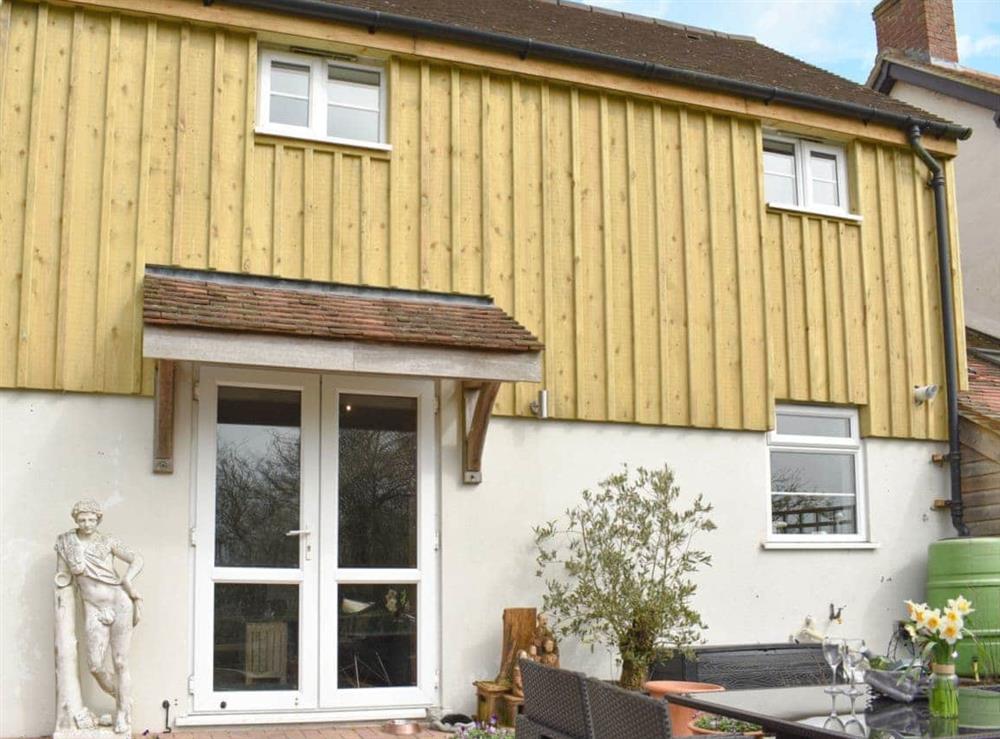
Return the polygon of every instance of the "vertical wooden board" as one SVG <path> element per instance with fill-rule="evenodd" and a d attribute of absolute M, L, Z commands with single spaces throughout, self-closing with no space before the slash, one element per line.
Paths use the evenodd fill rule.
<path fill-rule="evenodd" d="M 963 288 L 962 281 L 956 195 L 956 179 L 954 159 L 947 159 L 943 161 L 946 188 L 947 211 L 952 215 L 948 218 L 952 288 L 954 307 L 954 320 L 956 341 L 957 373 L 960 390 L 968 390 L 968 373 L 966 343 Z"/>
<path fill-rule="evenodd" d="M 946 376 L 943 349 L 943 324 L 940 295 L 940 273 L 938 263 L 935 215 L 933 191 L 926 183 L 928 174 L 922 164 L 917 164 L 919 221 L 922 225 L 920 241 L 922 263 L 926 265 L 924 277 L 924 293 L 922 297 L 927 306 L 927 318 L 924 330 L 927 344 L 927 364 L 929 380 L 945 389 Z M 929 432 L 933 439 L 946 439 L 948 434 L 947 423 L 947 403 L 934 402 L 930 404 L 928 423 Z"/>
<path fill-rule="evenodd" d="M 372 182 L 371 159 L 370 155 L 365 155 L 360 158 L 359 185 L 358 189 L 359 205 L 359 260 L 357 280 L 362 283 L 366 283 L 366 274 L 369 259 L 373 257 L 378 261 L 378 255 L 374 255 L 370 252 L 372 223 L 371 219 L 372 213 L 372 197 L 371 186 Z"/>
<path fill-rule="evenodd" d="M 513 113 L 514 117 L 513 141 L 518 142 L 515 148 L 514 177 L 516 203 L 514 207 L 515 291 L 515 318 L 544 342 L 548 339 L 544 329 L 544 271 L 542 245 L 543 225 L 541 135 L 541 88 L 539 84 L 522 80 L 518 83 L 518 99 Z M 518 415 L 530 415 L 529 403 L 534 400 L 541 385 L 532 383 L 517 383 L 515 390 L 515 410 Z"/>
<path fill-rule="evenodd" d="M 515 314 L 513 283 L 513 178 L 511 119 L 512 111 L 512 82 L 510 78 L 492 77 L 489 98 L 486 102 L 489 107 L 489 116 L 487 136 L 490 140 L 489 160 L 486 164 L 489 173 L 485 195 L 489 202 L 489 260 L 485 292 L 493 296 L 497 304 L 509 313 Z M 514 413 L 514 393 L 508 382 L 502 386 L 497 399 L 496 408 L 498 412 L 509 415 Z"/>
<path fill-rule="evenodd" d="M 705 428 L 713 427 L 716 422 L 715 360 L 711 260 L 710 203 L 708 185 L 708 142 L 706 138 L 707 115 L 688 111 L 686 135 L 683 145 L 687 148 L 685 176 L 685 272 L 687 280 L 688 324 L 688 353 L 690 386 L 691 426 Z"/>
<path fill-rule="evenodd" d="M 764 431 L 770 424 L 769 400 L 771 392 L 768 379 L 768 364 L 769 360 L 766 324 L 768 317 L 765 295 L 763 260 L 765 241 L 761 232 L 763 193 L 758 190 L 758 154 L 756 125 L 751 122 L 732 119 L 733 165 L 732 169 L 735 216 L 735 232 L 738 270 L 739 326 L 741 368 L 742 427 Z"/>
<path fill-rule="evenodd" d="M 7 387 L 17 386 L 18 357 L 23 243 L 30 133 L 32 89 L 34 74 L 35 40 L 39 10 L 37 6 L 6 3 L 0 10 L 10 20 L 1 62 L 5 66 L 2 109 L 3 134 L 0 138 L 0 155 L 3 165 L 0 175 L 0 266 L 3 270 L 0 285 L 0 304 L 3 339 L 0 349 L 0 383 Z"/>
<path fill-rule="evenodd" d="M 546 337 L 546 380 L 550 393 L 551 412 L 557 418 L 574 418 L 577 400 L 576 369 L 573 238 L 573 155 L 569 88 L 549 86 L 547 136 L 542 144 L 545 149 L 545 221 L 543 250 L 548 257 L 544 288 L 547 296 L 547 325 L 551 328 Z"/>
<path fill-rule="evenodd" d="M 246 97 L 248 74 L 246 59 L 247 51 L 247 37 L 240 34 L 225 33 L 222 45 L 223 59 L 215 65 L 222 77 L 212 80 L 215 87 L 213 107 L 212 152 L 213 159 L 211 212 L 212 220 L 210 237 L 214 243 L 212 249 L 217 269 L 228 271 L 239 271 L 241 266 L 242 216 L 247 148 L 245 144 L 248 128 L 246 120 Z"/>
<path fill-rule="evenodd" d="M 725 117 L 713 116 L 710 120 L 708 147 L 710 152 L 708 160 L 709 174 L 710 261 L 712 276 L 712 321 L 714 337 L 716 427 L 738 429 L 742 427 L 741 327 L 742 317 L 740 312 L 738 258 L 736 246 L 737 217 L 734 200 L 736 196 L 732 175 L 735 165 L 731 121 Z"/>
<path fill-rule="evenodd" d="M 784 293 L 787 352 L 789 375 L 789 398 L 793 400 L 811 400 L 809 369 L 809 351 L 805 292 L 806 278 L 806 269 L 804 257 L 804 218 L 781 214 L 781 236 L 783 252 Z"/>
<path fill-rule="evenodd" d="M 664 166 L 658 170 L 658 191 L 662 198 L 658 206 L 660 248 L 664 251 L 665 273 L 661 278 L 660 289 L 665 295 L 665 300 L 661 300 L 666 312 L 666 366 L 664 370 L 666 401 L 666 421 L 669 425 L 684 426 L 690 424 L 691 412 L 689 384 L 687 276 L 686 269 L 687 218 L 686 209 L 689 199 L 685 184 L 690 180 L 687 164 L 688 150 L 686 145 L 687 112 L 681 109 L 662 107 L 660 111 L 662 126 L 662 159 Z"/>
<path fill-rule="evenodd" d="M 361 187 L 361 157 L 344 155 L 342 161 L 341 197 L 338 210 L 339 237 L 341 245 L 340 262 L 340 280 L 349 283 L 358 283 L 360 279 L 361 229 L 360 209 L 361 201 L 360 193 Z"/>
<path fill-rule="evenodd" d="M 420 173 L 421 241 L 422 263 L 421 288 L 437 291 L 451 290 L 451 219 L 450 116 L 451 112 L 450 91 L 450 72 L 446 66 L 426 66 L 425 80 L 421 82 L 421 152 Z"/>
<path fill-rule="evenodd" d="M 890 400 L 891 436 L 907 436 L 909 429 L 911 391 L 907 374 L 906 353 L 906 337 L 903 310 L 900 259 L 899 234 L 896 218 L 895 150 L 880 146 L 877 153 L 876 173 L 879 190 L 879 218 L 881 238 L 881 250 L 886 306 L 886 330 L 889 359 L 889 372 L 882 391 L 886 393 Z"/>
<path fill-rule="evenodd" d="M 579 97 L 580 180 L 579 184 L 580 246 L 578 252 L 579 263 L 580 297 L 577 315 L 578 345 L 578 417 L 589 420 L 605 420 L 607 416 L 606 397 L 607 393 L 604 294 L 604 257 L 601 226 L 601 178 L 599 101 L 595 94 L 580 92 Z"/>
<path fill-rule="evenodd" d="M 42 88 L 32 104 L 39 106 L 37 135 L 32 137 L 30 191 L 26 193 L 26 216 L 31 218 L 31 255 L 30 284 L 24 283 L 31 306 L 27 316 L 30 341 L 27 346 L 26 377 L 28 387 L 51 388 L 56 372 L 55 362 L 58 319 L 60 260 L 64 190 L 62 184 L 65 169 L 66 129 L 68 110 L 73 23 L 73 13 L 61 8 L 49 8 L 46 20 L 47 28 L 44 33 L 43 80 Z"/>
<path fill-rule="evenodd" d="M 607 131 L 602 137 L 606 142 L 608 154 L 608 173 L 602 178 L 606 187 L 605 202 L 609 204 L 604 219 L 606 246 L 605 259 L 610 258 L 610 270 L 606 267 L 608 278 L 605 288 L 610 310 L 609 350 L 612 356 L 609 366 L 613 403 L 609 406 L 610 420 L 629 422 L 635 419 L 634 402 L 633 331 L 631 250 L 629 226 L 629 180 L 624 99 L 609 97 L 607 105 Z"/>
<path fill-rule="evenodd" d="M 392 140 L 393 149 L 391 162 L 390 265 L 390 281 L 393 286 L 405 288 L 419 288 L 420 270 L 420 105 L 420 66 L 411 62 L 393 60 L 390 71 L 399 83 L 389 85 Z"/>
<path fill-rule="evenodd" d="M 76 196 L 64 217 L 73 219 L 72 245 L 66 254 L 68 258 L 64 268 L 70 274 L 66 294 L 65 363 L 63 368 L 65 389 L 83 391 L 102 390 L 102 379 L 95 375 L 95 337 L 98 309 L 98 262 L 101 243 L 101 208 L 100 185 L 103 171 L 106 117 L 107 64 L 103 62 L 98 64 L 87 62 L 82 67 L 79 82 L 79 105 L 75 111 L 75 154 L 71 187 Z M 101 14 L 85 14 L 79 37 L 74 36 L 74 44 L 80 43 L 80 58 L 87 60 L 107 60 L 111 18 Z"/>
<path fill-rule="evenodd" d="M 311 187 L 306 190 L 305 195 L 306 204 L 311 210 L 311 232 L 310 239 L 313 249 L 312 265 L 313 279 L 324 281 L 331 280 L 331 255 L 329 246 L 332 238 L 333 219 L 331 209 L 333 161 L 334 156 L 332 152 L 317 149 L 312 151 L 312 168 Z"/>
<path fill-rule="evenodd" d="M 901 280 L 901 294 L 903 306 L 903 324 L 905 332 L 906 365 L 908 382 L 907 388 L 928 383 L 924 366 L 924 356 L 920 286 L 920 255 L 919 236 L 915 214 L 914 192 L 911 184 L 915 178 L 913 157 L 908 153 L 900 152 L 895 160 L 896 196 L 895 205 L 899 244 Z M 927 404 L 918 405 L 908 402 L 910 437 L 927 438 Z"/>
<path fill-rule="evenodd" d="M 276 216 L 280 222 L 277 230 L 280 235 L 274 245 L 274 276 L 293 278 L 303 278 L 303 232 L 304 210 L 303 186 L 304 168 L 304 149 L 298 146 L 285 145 L 282 149 L 280 166 L 275 168 L 279 179 L 275 203 Z"/>
<path fill-rule="evenodd" d="M 482 291 L 483 224 L 482 219 L 482 161 L 481 142 L 483 134 L 482 95 L 482 74 L 463 69 L 460 73 L 459 102 L 459 138 L 458 143 L 460 212 L 452 216 L 459 219 L 459 242 L 453 245 L 453 249 L 457 249 L 457 272 L 453 275 L 455 290 L 465 293 L 478 293 Z"/>
<path fill-rule="evenodd" d="M 868 372 L 868 404 L 862 411 L 863 432 L 867 435 L 888 436 L 891 429 L 890 400 L 886 391 L 889 380 L 889 362 L 886 329 L 886 302 L 881 251 L 882 247 L 876 149 L 873 145 L 858 143 L 853 147 L 859 204 L 865 223 L 861 230 L 862 266 L 867 336 Z"/>
<path fill-rule="evenodd" d="M 366 249 L 365 260 L 365 272 L 363 276 L 365 283 L 378 286 L 385 286 L 389 284 L 391 246 L 389 239 L 389 209 L 390 165 L 388 159 L 377 159 L 373 158 L 371 162 L 371 210 L 370 219 L 371 227 L 369 244 Z"/>
<path fill-rule="evenodd" d="M 845 333 L 845 358 L 847 363 L 849 395 L 847 402 L 864 406 L 868 401 L 868 372 L 867 343 L 865 320 L 865 301 L 862 260 L 861 229 L 857 224 L 842 224 L 839 229 L 840 264 Z"/>
<path fill-rule="evenodd" d="M 633 339 L 635 419 L 639 423 L 654 424 L 661 422 L 661 380 L 664 371 L 660 364 L 659 323 L 658 257 L 655 229 L 656 192 L 654 179 L 653 118 L 659 111 L 651 104 L 639 103 L 634 105 L 631 124 L 628 129 L 629 193 L 629 239 L 631 246 L 631 279 L 633 295 Z"/>
<path fill-rule="evenodd" d="M 104 344 L 105 360 L 104 388 L 112 392 L 135 392 L 134 334 L 141 329 L 135 322 L 135 303 L 140 297 L 136 289 L 136 271 L 140 268 L 135 259 L 138 210 L 144 79 L 145 75 L 144 64 L 135 62 L 145 60 L 146 22 L 125 16 L 120 21 L 117 57 L 113 74 L 114 86 L 107 94 L 117 96 L 114 119 L 114 131 L 104 156 L 112 168 L 111 190 L 103 196 L 109 199 L 107 212 L 109 223 L 106 232 L 108 240 L 107 280 L 101 280 L 105 303 L 107 334 L 97 339 Z"/>
<path fill-rule="evenodd" d="M 173 208 L 174 200 L 175 157 L 178 91 L 178 59 L 180 51 L 180 27 L 175 24 L 158 22 L 155 43 L 154 62 L 155 66 L 153 94 L 155 100 L 150 123 L 151 141 L 148 178 L 149 196 L 143 228 L 146 240 L 142 246 L 147 264 L 169 264 L 171 260 Z"/>
<path fill-rule="evenodd" d="M 824 297 L 825 291 L 824 282 L 821 235 L 821 220 L 812 218 L 802 218 L 803 288 L 805 304 L 807 352 L 806 362 L 809 375 L 809 398 L 813 400 L 828 401 L 829 397 L 828 363 L 827 359 L 828 339 L 826 327 Z"/>
<path fill-rule="evenodd" d="M 245 271 L 260 275 L 272 275 L 273 254 L 274 210 L 275 188 L 274 174 L 276 154 L 276 147 L 271 144 L 257 144 L 254 148 L 253 168 L 254 189 L 251 228 L 253 236 L 249 244 L 250 248 L 244 255 Z"/>
<path fill-rule="evenodd" d="M 839 223 L 825 219 L 820 222 L 820 239 L 822 255 L 825 304 L 824 308 L 829 398 L 829 402 L 844 404 L 848 402 L 847 383 L 847 354 L 839 259 L 840 246 L 839 241 Z"/>
<path fill-rule="evenodd" d="M 767 271 L 765 276 L 769 346 L 769 360 L 771 367 L 772 389 L 776 399 L 790 399 L 791 385 L 788 334 L 788 320 L 785 302 L 786 289 L 783 216 L 775 212 L 768 212 L 765 216 L 762 248 L 767 251 Z"/>
<path fill-rule="evenodd" d="M 185 61 L 179 81 L 178 99 L 183 101 L 183 118 L 178 120 L 178 125 L 183 127 L 183 135 L 179 136 L 177 157 L 179 161 L 175 190 L 180 194 L 179 249 L 175 256 L 181 266 L 205 269 L 208 265 L 209 209 L 211 198 L 211 154 L 213 89 L 212 82 L 215 41 L 214 32 L 198 27 L 191 27 Z"/>

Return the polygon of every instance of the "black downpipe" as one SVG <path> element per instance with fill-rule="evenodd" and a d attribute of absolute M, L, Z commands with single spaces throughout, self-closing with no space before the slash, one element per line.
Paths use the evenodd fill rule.
<path fill-rule="evenodd" d="M 934 193 L 935 217 L 945 356 L 949 451 L 948 456 L 951 498 L 950 509 L 952 522 L 959 536 L 969 536 L 970 532 L 963 519 L 963 507 L 961 485 L 961 458 L 959 432 L 957 358 L 952 285 L 952 271 L 945 183 L 942 165 L 921 145 L 921 128 L 915 124 L 908 131 L 910 145 L 917 155 L 931 171 L 930 185 Z"/>
<path fill-rule="evenodd" d="M 971 134 L 970 128 L 940 121 L 934 121 L 845 101 L 832 100 L 822 96 L 727 78 L 718 75 L 643 61 L 496 32 L 475 29 L 429 20 L 338 4 L 325 0 L 225 0 L 230 4 L 364 26 L 371 32 L 382 29 L 498 48 L 515 53 L 523 59 L 529 56 L 598 67 L 641 77 L 666 80 L 681 84 L 717 90 L 769 103 L 775 102 L 857 118 L 865 122 L 875 122 L 902 128 L 917 125 L 926 133 L 941 137 L 967 139 Z M 214 4 L 214 0 L 202 0 L 207 4 Z"/>

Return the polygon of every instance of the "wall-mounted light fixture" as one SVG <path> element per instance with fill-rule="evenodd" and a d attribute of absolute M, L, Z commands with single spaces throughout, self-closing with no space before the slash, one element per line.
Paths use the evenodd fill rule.
<path fill-rule="evenodd" d="M 548 418 L 549 413 L 547 389 L 542 389 L 538 391 L 537 399 L 530 402 L 529 407 L 531 411 L 537 418 L 542 419 Z"/>
<path fill-rule="evenodd" d="M 934 384 L 927 384 L 929 385 L 914 386 L 913 395 L 915 405 L 920 405 L 926 402 L 932 401 L 938 393 L 938 385 Z"/>

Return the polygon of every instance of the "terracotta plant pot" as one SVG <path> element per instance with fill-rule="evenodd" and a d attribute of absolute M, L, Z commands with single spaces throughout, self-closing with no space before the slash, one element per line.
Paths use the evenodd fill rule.
<path fill-rule="evenodd" d="M 696 719 L 686 724 L 691 735 L 705 735 L 730 736 L 731 734 L 722 731 L 718 731 L 702 728 L 696 725 Z M 742 736 L 759 737 L 763 737 L 763 730 L 752 732 L 744 732 Z"/>
<path fill-rule="evenodd" d="M 704 692 L 717 692 L 726 690 L 723 686 L 707 683 L 667 680 L 647 681 L 643 687 L 650 696 L 656 699 L 667 698 L 672 736 L 677 737 L 686 735 L 688 724 L 694 721 L 697 714 L 697 710 L 674 704 L 669 699 L 670 694 Z"/>

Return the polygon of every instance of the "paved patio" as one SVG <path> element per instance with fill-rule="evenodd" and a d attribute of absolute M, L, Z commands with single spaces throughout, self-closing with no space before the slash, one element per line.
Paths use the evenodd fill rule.
<path fill-rule="evenodd" d="M 312 725 L 295 725 L 237 729 L 214 728 L 210 729 L 176 729 L 170 734 L 177 739 L 385 739 L 393 735 L 380 731 L 381 724 L 358 724 Z M 454 735 L 424 728 L 418 737 L 449 737 Z M 157 732 L 161 739 L 165 736 Z M 149 736 L 155 736 L 152 731 Z"/>

